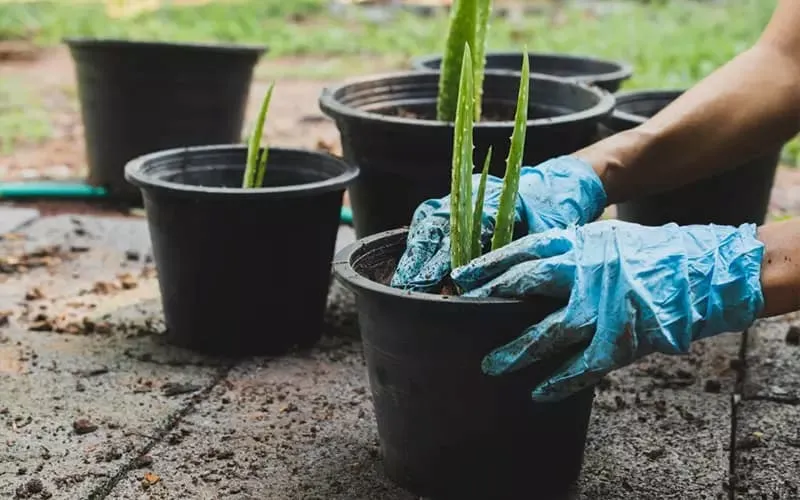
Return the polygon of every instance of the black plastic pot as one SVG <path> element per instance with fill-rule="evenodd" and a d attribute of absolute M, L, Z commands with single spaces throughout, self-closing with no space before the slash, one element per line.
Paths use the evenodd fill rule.
<path fill-rule="evenodd" d="M 692 183 L 674 190 L 631 200 L 617 205 L 617 218 L 626 221 L 655 226 L 673 222 L 683 225 L 712 223 L 726 225 L 739 225 L 745 223 L 762 224 L 765 220 L 781 150 L 778 148 L 752 160 L 733 166 L 724 173 Z M 642 123 L 662 109 L 682 94 L 683 90 L 644 90 L 617 94 L 617 105 L 614 112 L 601 127 L 601 135 L 606 136 L 632 128 Z"/>
<path fill-rule="evenodd" d="M 528 302 L 500 299 L 470 299 L 404 291 L 381 284 L 388 282 L 406 245 L 407 230 L 400 229 L 373 235 L 342 249 L 335 258 L 334 273 L 339 280 L 356 294 L 360 328 L 386 474 L 390 479 L 419 496 L 441 499 L 472 499 L 539 498 L 548 500 L 563 496 L 579 476 L 594 393 L 590 388 L 558 403 L 536 404 L 531 399 L 531 389 L 562 364 L 571 354 L 500 377 L 483 375 L 480 362 L 486 353 L 520 335 L 524 328 L 541 320 L 560 305 L 547 297 Z"/>
<path fill-rule="evenodd" d="M 357 176 L 358 170 L 331 156 L 308 151 L 271 148 L 263 188 L 240 188 L 246 159 L 246 146 L 207 146 L 163 151 L 133 159 L 125 168 L 126 179 L 142 190 L 159 282 L 169 340 L 174 344 L 209 353 L 237 356 L 279 354 L 296 345 L 306 347 L 316 342 L 321 335 L 343 193 L 348 183 Z"/>
<path fill-rule="evenodd" d="M 529 61 L 531 70 L 537 73 L 559 77 L 577 83 L 581 83 L 598 86 L 612 93 L 617 91 L 623 82 L 632 76 L 632 67 L 626 63 L 612 61 L 586 56 L 552 53 L 528 53 Z M 486 54 L 486 69 L 508 71 L 519 77 L 521 69 L 523 52 L 491 52 Z M 442 59 L 442 55 L 430 55 L 423 57 L 417 58 L 412 61 L 412 68 L 419 70 L 439 70 Z"/>
<path fill-rule="evenodd" d="M 89 168 L 88 183 L 107 188 L 111 197 L 127 203 L 141 204 L 140 192 L 124 181 L 124 167 L 128 161 L 143 154 L 172 148 L 208 144 L 232 144 L 241 142 L 242 125 L 254 66 L 266 49 L 258 46 L 182 44 L 115 40 L 67 39 L 67 44 L 75 61 Z"/>
<path fill-rule="evenodd" d="M 438 89 L 439 72 L 418 72 L 414 71 L 361 78 L 323 91 L 319 101 L 322 111 L 335 119 L 341 138 L 345 161 L 360 168 L 361 174 L 349 190 L 356 234 L 360 237 L 408 225 L 416 207 L 425 199 L 441 197 L 449 193 L 453 134 L 453 124 L 435 120 L 436 97 Z M 527 130 L 524 164 L 534 165 L 557 155 L 571 153 L 597 140 L 597 124 L 613 110 L 614 96 L 599 89 L 568 82 L 547 75 L 533 75 L 531 82 L 529 120 Z M 482 165 L 489 146 L 493 146 L 493 161 L 489 170 L 495 175 L 503 176 L 513 128 L 513 118 L 520 78 L 508 73 L 486 72 L 484 84 L 483 116 L 499 118 L 504 121 L 482 121 L 474 127 L 475 162 Z"/>

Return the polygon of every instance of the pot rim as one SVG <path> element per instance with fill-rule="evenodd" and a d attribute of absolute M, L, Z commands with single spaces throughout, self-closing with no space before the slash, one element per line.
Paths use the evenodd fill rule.
<path fill-rule="evenodd" d="M 401 125 L 436 128 L 453 128 L 455 123 L 436 120 L 421 119 L 387 115 L 360 109 L 341 103 L 336 95 L 344 89 L 354 85 L 361 85 L 388 79 L 409 79 L 418 78 L 422 75 L 432 75 L 439 74 L 440 70 L 414 71 L 407 70 L 376 74 L 349 79 L 337 85 L 323 88 L 318 101 L 320 109 L 329 116 L 336 116 Z M 609 92 L 591 85 L 545 74 L 531 73 L 531 88 L 535 85 L 536 80 L 549 82 L 578 88 L 595 96 L 598 100 L 594 106 L 582 110 L 553 117 L 531 119 L 526 122 L 527 126 L 546 126 L 579 121 L 586 119 L 607 116 L 612 112 L 615 104 L 615 96 Z M 513 127 L 514 120 L 490 121 L 475 123 L 475 128 L 496 129 Z M 497 77 L 514 78 L 518 83 L 519 77 L 506 70 L 486 70 L 484 75 Z"/>
<path fill-rule="evenodd" d="M 269 52 L 270 48 L 266 45 L 206 42 L 188 42 L 148 40 L 95 37 L 64 37 L 61 42 L 72 48 L 115 48 L 119 49 L 130 48 L 147 48 L 151 49 L 166 48 L 179 48 L 191 50 L 249 54 L 254 53 L 263 54 Z"/>
<path fill-rule="evenodd" d="M 338 251 L 335 255 L 332 265 L 332 269 L 336 277 L 349 288 L 357 293 L 363 289 L 376 293 L 406 300 L 412 300 L 424 302 L 436 302 L 455 305 L 459 304 L 480 305 L 523 304 L 522 300 L 492 297 L 488 298 L 474 298 L 455 296 L 447 296 L 423 292 L 419 292 L 399 289 L 370 280 L 356 271 L 351 264 L 351 260 L 354 254 L 364 246 L 368 246 L 380 240 L 401 235 L 407 236 L 409 229 L 405 228 L 394 229 L 367 236 L 349 244 Z"/>
<path fill-rule="evenodd" d="M 552 52 L 528 52 L 529 57 L 553 60 L 559 59 L 577 62 L 586 61 L 614 66 L 616 70 L 599 73 L 588 73 L 582 75 L 558 77 L 569 81 L 576 80 L 589 80 L 597 82 L 604 82 L 616 80 L 625 81 L 633 75 L 633 67 L 629 62 L 605 59 L 587 55 Z M 423 68 L 426 62 L 443 59 L 442 54 L 431 54 L 412 58 L 412 66 Z M 494 56 L 503 57 L 522 56 L 523 51 L 491 51 L 486 53 L 486 58 Z M 494 69 L 486 71 L 499 71 L 510 72 L 519 75 L 521 71 L 508 69 Z M 431 68 L 424 68 L 431 71 Z"/>
<path fill-rule="evenodd" d="M 616 106 L 642 100 L 647 101 L 655 98 L 660 99 L 668 98 L 672 100 L 676 99 L 686 91 L 683 89 L 642 89 L 640 90 L 630 90 L 617 93 L 616 98 L 615 109 L 613 110 L 611 118 L 614 120 L 623 120 L 634 123 L 638 125 L 647 121 L 650 117 L 640 115 L 620 110 Z"/>
<path fill-rule="evenodd" d="M 173 148 L 154 152 L 140 156 L 131 160 L 125 165 L 124 173 L 126 181 L 144 190 L 151 190 L 172 195 L 188 195 L 195 199 L 222 198 L 229 199 L 233 197 L 237 199 L 264 198 L 282 198 L 307 196 L 345 189 L 359 174 L 359 168 L 329 154 L 302 149 L 271 147 L 269 149 L 271 159 L 273 153 L 278 154 L 306 156 L 312 161 L 335 163 L 341 167 L 342 173 L 324 180 L 300 184 L 254 188 L 237 188 L 202 186 L 183 184 L 159 179 L 145 173 L 145 166 L 154 160 L 169 156 L 214 153 L 247 152 L 247 146 L 239 144 L 226 145 L 222 144 Z"/>

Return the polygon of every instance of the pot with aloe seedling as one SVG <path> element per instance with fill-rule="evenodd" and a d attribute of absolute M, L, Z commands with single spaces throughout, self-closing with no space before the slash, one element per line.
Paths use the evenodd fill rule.
<path fill-rule="evenodd" d="M 631 66 L 627 63 L 608 60 L 590 56 L 558 53 L 528 53 L 530 67 L 537 73 L 558 77 L 573 82 L 597 86 L 609 92 L 617 92 L 622 84 L 632 76 L 633 71 Z M 485 69 L 490 70 L 510 72 L 518 76 L 523 52 L 507 51 L 505 52 L 487 52 L 486 57 Z M 443 56 L 439 55 L 431 55 L 413 59 L 412 68 L 419 70 L 439 70 L 442 64 Z"/>
<path fill-rule="evenodd" d="M 141 195 L 138 189 L 125 182 L 124 167 L 128 160 L 147 153 L 178 147 L 211 144 L 232 144 L 241 141 L 242 128 L 254 67 L 266 48 L 259 46 L 223 44 L 169 43 L 163 42 L 105 39 L 66 39 L 75 64 L 82 119 L 84 125 L 90 184 L 104 187 L 114 199 L 134 205 L 141 204 Z"/>
<path fill-rule="evenodd" d="M 746 223 L 762 224 L 766 217 L 773 184 L 780 158 L 781 148 L 778 147 L 759 156 L 732 166 L 727 172 L 693 182 L 685 186 L 665 192 L 633 199 L 617 205 L 617 218 L 626 221 L 655 226 L 673 222 L 680 225 L 701 224 L 740 225 Z M 637 90 L 618 94 L 616 107 L 613 113 L 605 119 L 600 128 L 601 136 L 606 137 L 638 126 L 663 109 L 682 94 L 684 90 Z"/>
<path fill-rule="evenodd" d="M 489 168 L 491 174 L 502 176 L 505 166 L 503 160 L 509 152 L 509 138 L 513 129 L 519 76 L 506 72 L 484 71 L 483 54 L 490 2 L 486 0 L 458 0 L 454 6 L 447 43 L 446 59 L 441 71 L 411 71 L 363 77 L 324 90 L 320 98 L 320 109 L 335 120 L 341 136 L 344 160 L 360 168 L 360 176 L 348 190 L 357 237 L 361 237 L 408 224 L 416 206 L 425 199 L 441 196 L 448 191 L 450 180 L 448 165 L 451 159 L 456 97 L 464 45 L 478 48 L 472 55 L 476 101 L 474 138 L 476 162 L 481 162 L 491 146 L 494 152 Z M 613 110 L 614 97 L 602 90 L 544 75 L 531 75 L 529 91 L 529 108 L 523 164 L 534 165 L 553 157 L 579 150 L 596 140 L 597 124 Z"/>
<path fill-rule="evenodd" d="M 142 192 L 157 271 L 168 335 L 172 343 L 212 354 L 239 355 L 281 354 L 293 346 L 308 347 L 320 339 L 344 189 L 357 175 L 357 169 L 329 155 L 303 150 L 258 147 L 273 86 L 269 87 L 248 146 L 214 145 L 165 150 L 137 158 L 126 164 L 125 177 Z"/>
<path fill-rule="evenodd" d="M 555 498 L 566 493 L 579 475 L 593 395 L 588 389 L 558 403 L 538 404 L 531 399 L 531 389 L 560 366 L 574 352 L 568 352 L 518 372 L 496 377 L 483 374 L 481 361 L 491 350 L 519 336 L 522 331 L 559 307 L 559 302 L 541 296 L 532 300 L 478 299 L 462 297 L 456 285 L 444 278 L 429 291 L 411 291 L 392 286 L 397 267 L 406 249 L 409 230 L 395 229 L 364 238 L 338 252 L 334 264 L 335 275 L 357 295 L 359 321 L 385 470 L 390 479 L 419 496 L 435 498 L 519 498 L 521 492 L 532 492 L 536 498 Z M 477 187 L 473 187 L 473 104 L 469 50 L 465 50 L 459 105 L 451 140 L 452 152 L 450 210 L 450 267 L 462 266 L 485 251 L 499 248 L 510 242 L 514 233 L 516 201 L 525 141 L 528 91 L 527 64 L 523 68 L 505 175 L 498 193 L 498 177 L 493 177 L 492 205 L 498 207 L 490 241 L 486 237 L 484 225 L 489 196 L 487 182 L 491 158 L 485 158 Z"/>

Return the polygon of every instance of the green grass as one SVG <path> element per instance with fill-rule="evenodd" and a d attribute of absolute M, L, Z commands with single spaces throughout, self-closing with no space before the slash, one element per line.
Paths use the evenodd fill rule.
<path fill-rule="evenodd" d="M 352 60 L 356 58 L 391 58 L 403 66 L 410 57 L 442 51 L 447 20 L 447 13 L 425 18 L 403 11 L 395 12 L 387 22 L 372 21 L 352 10 L 345 17 L 330 14 L 327 0 L 247 0 L 237 4 L 222 3 L 190 8 L 176 7 L 121 20 L 108 19 L 101 6 L 73 5 L 51 3 L 0 5 L 0 38 L 28 37 L 44 45 L 57 44 L 65 36 L 111 37 L 181 41 L 219 41 L 261 43 L 270 46 L 269 59 L 290 56 Z M 530 51 L 551 51 L 595 55 L 624 60 L 634 65 L 634 76 L 624 88 L 686 88 L 753 43 L 764 28 L 775 5 L 775 0 L 731 0 L 718 4 L 687 0 L 655 3 L 628 2 L 603 14 L 593 15 L 576 8 L 568 9 L 555 23 L 548 17 L 527 17 L 514 22 L 496 18 L 491 21 L 488 50 L 521 49 L 526 43 Z M 333 63 L 322 70 L 295 71 L 299 74 L 367 73 L 369 68 Z M 786 150 L 793 162 L 800 152 L 800 146 L 793 144 Z M 609 2 L 596 2 L 604 8 Z"/>
<path fill-rule="evenodd" d="M 47 112 L 35 93 L 31 92 L 18 80 L 3 77 L 0 81 L 0 154 L 9 154 L 19 142 L 38 142 L 50 137 L 52 133 L 52 128 Z"/>

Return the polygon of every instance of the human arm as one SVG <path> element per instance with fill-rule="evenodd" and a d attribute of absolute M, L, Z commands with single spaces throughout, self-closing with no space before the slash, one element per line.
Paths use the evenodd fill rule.
<path fill-rule="evenodd" d="M 779 0 L 772 18 L 761 37 L 752 47 L 712 73 L 650 119 L 639 126 L 615 135 L 576 152 L 575 156 L 589 162 L 603 182 L 609 204 L 678 187 L 712 175 L 772 148 L 780 146 L 800 131 L 800 29 L 800 3 L 795 0 Z"/>
<path fill-rule="evenodd" d="M 800 219 L 791 219 L 786 221 L 770 223 L 760 227 L 758 231 L 758 238 L 766 246 L 761 268 L 760 280 L 765 301 L 764 309 L 760 313 L 760 317 L 770 317 L 800 310 Z"/>
<path fill-rule="evenodd" d="M 757 229 L 752 223 L 738 227 L 709 225 L 648 227 L 614 220 L 606 220 L 527 236 L 453 271 L 452 277 L 469 298 L 495 296 L 521 298 L 547 295 L 565 300 L 565 306 L 524 331 L 520 337 L 486 355 L 482 368 L 490 376 L 513 372 L 578 344 L 582 350 L 533 391 L 533 398 L 542 401 L 557 400 L 598 382 L 605 374 L 654 352 L 681 354 L 688 352 L 691 342 L 725 332 L 745 330 L 758 317 L 779 315 L 800 308 L 800 220 L 769 224 Z"/>
<path fill-rule="evenodd" d="M 800 130 L 800 30 L 800 4 L 795 0 L 780 0 L 772 19 L 761 38 L 753 47 L 710 75 L 645 123 L 633 129 L 617 134 L 565 157 L 556 158 L 535 167 L 524 167 L 518 197 L 527 209 L 516 212 L 518 234 L 533 233 L 570 224 L 585 224 L 601 214 L 596 208 L 680 186 L 711 175 L 768 149 L 782 144 Z M 449 272 L 449 225 L 448 198 L 423 202 L 412 220 L 407 247 L 393 281 L 394 286 L 427 292 Z M 482 227 L 485 236 L 491 233 L 494 224 L 491 200 L 487 198 L 487 208 Z M 531 224 L 525 214 L 534 214 Z M 554 200 L 553 192 L 561 196 Z"/>

